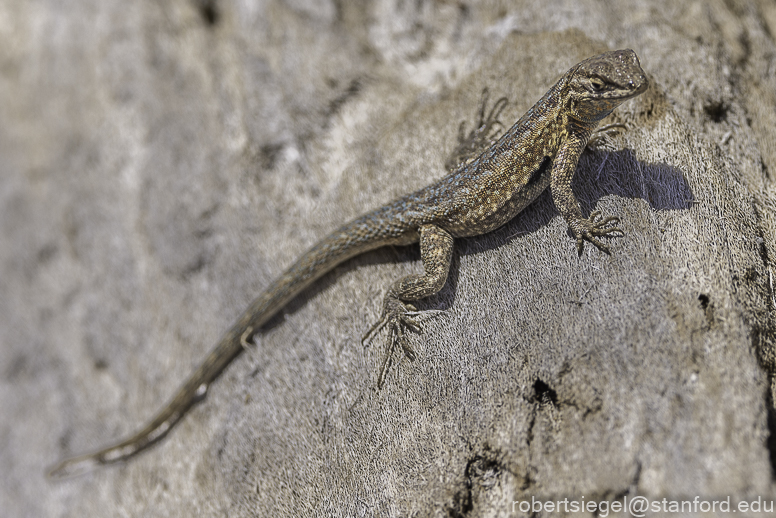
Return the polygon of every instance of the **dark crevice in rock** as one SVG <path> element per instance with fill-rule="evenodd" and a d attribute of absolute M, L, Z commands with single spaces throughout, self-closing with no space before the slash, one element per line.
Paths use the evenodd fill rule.
<path fill-rule="evenodd" d="M 556 391 L 541 379 L 537 378 L 533 385 L 534 393 L 534 401 L 535 401 L 541 404 L 550 404 L 556 407 L 558 406 L 558 399 Z"/>
<path fill-rule="evenodd" d="M 710 297 L 706 294 L 701 293 L 698 297 L 699 303 L 700 301 L 700 306 L 704 313 L 705 318 L 709 327 L 712 327 L 715 319 L 714 314 L 714 305 L 711 301 Z"/>
<path fill-rule="evenodd" d="M 467 463 L 464 473 L 464 487 L 454 495 L 453 503 L 448 509 L 448 516 L 452 518 L 462 518 L 469 515 L 474 508 L 473 499 L 474 487 L 490 488 L 496 483 L 504 468 L 498 460 L 498 455 L 486 445 L 482 452 L 474 454 Z"/>
<path fill-rule="evenodd" d="M 767 424 L 769 435 L 766 444 L 769 454 L 769 459 L 771 467 L 771 479 L 776 481 L 776 411 L 772 397 L 767 396 Z M 770 383 L 773 383 L 772 378 Z"/>
<path fill-rule="evenodd" d="M 362 87 L 361 81 L 358 78 L 354 78 L 349 84 L 344 91 L 329 103 L 324 115 L 327 120 L 340 111 L 341 107 L 354 97 L 361 91 Z"/>
<path fill-rule="evenodd" d="M 776 342 L 776 322 L 771 318 L 763 325 L 752 326 L 751 335 L 752 348 L 756 351 L 759 365 L 768 375 L 768 388 L 765 395 L 765 404 L 767 411 L 767 426 L 769 434 L 764 446 L 768 449 L 771 471 L 771 479 L 776 482 L 776 404 L 773 398 L 773 386 L 776 381 L 776 348 L 774 342 Z"/>

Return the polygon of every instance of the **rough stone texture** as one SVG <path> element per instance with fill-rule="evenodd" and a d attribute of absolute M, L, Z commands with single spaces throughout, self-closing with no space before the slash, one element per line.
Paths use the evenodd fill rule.
<path fill-rule="evenodd" d="M 776 364 L 776 3 L 734 1 L 369 2 L 180 0 L 124 2 L 103 0 L 18 2 L 0 1 L 0 416 L 0 508 L 4 516 L 505 516 L 525 498 L 605 500 L 683 498 L 776 499 L 776 418 L 772 385 Z M 374 389 L 383 340 L 363 349 L 359 338 L 378 316 L 382 291 L 395 277 L 420 268 L 417 248 L 379 250 L 339 267 L 277 317 L 256 348 L 238 359 L 164 442 L 131 462 L 57 484 L 44 479 L 45 468 L 61 457 L 93 449 L 133 431 L 162 405 L 249 301 L 303 250 L 340 223 L 441 176 L 462 119 L 471 125 L 483 86 L 511 101 L 501 120 L 508 126 L 578 60 L 614 48 L 634 48 L 653 83 L 647 93 L 620 108 L 612 119 L 630 126 L 582 157 L 574 188 L 584 208 L 622 216 L 626 236 L 613 241 L 611 258 L 588 246 L 581 258 L 547 194 L 499 232 L 457 242 L 451 279 L 441 293 L 420 306 L 444 312 L 426 319 L 423 334 L 411 337 L 419 358 L 394 362 L 383 390 Z"/>

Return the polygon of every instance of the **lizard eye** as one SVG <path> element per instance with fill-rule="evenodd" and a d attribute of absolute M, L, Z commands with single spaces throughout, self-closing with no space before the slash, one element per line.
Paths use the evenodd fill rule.
<path fill-rule="evenodd" d="M 600 91 L 604 89 L 604 83 L 601 79 L 597 78 L 591 78 L 590 83 L 591 81 L 591 85 L 595 91 Z"/>

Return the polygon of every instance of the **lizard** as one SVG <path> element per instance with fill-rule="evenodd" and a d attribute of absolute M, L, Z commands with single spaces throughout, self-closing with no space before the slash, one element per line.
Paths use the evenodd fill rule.
<path fill-rule="evenodd" d="M 419 244 L 423 273 L 404 276 L 388 287 L 382 303 L 382 316 L 366 334 L 362 342 L 388 327 L 387 348 L 377 381 L 378 388 L 384 383 L 387 367 L 398 345 L 411 360 L 416 356 L 406 339 L 405 330 L 420 330 L 413 302 L 438 293 L 446 282 L 452 258 L 454 239 L 474 236 L 493 231 L 511 220 L 549 187 L 554 204 L 567 223 L 581 255 L 585 240 L 609 255 L 610 249 L 598 238 L 624 235 L 615 216 L 604 217 L 596 209 L 585 219 L 570 186 L 580 156 L 600 122 L 625 101 L 643 93 L 649 84 L 635 51 L 626 49 L 595 55 L 573 66 L 508 130 L 477 157 L 458 132 L 463 154 L 452 161 L 450 173 L 432 184 L 346 223 L 312 247 L 252 302 L 173 397 L 142 429 L 123 441 L 91 453 L 64 459 L 50 470 L 49 477 L 59 478 L 81 473 L 100 466 L 127 460 L 165 437 L 189 409 L 204 398 L 210 385 L 249 344 L 249 340 L 291 300 L 335 266 L 353 257 L 383 246 Z M 470 136 L 473 141 L 488 139 L 503 105 L 500 99 L 486 118 L 481 106 L 479 125 Z"/>

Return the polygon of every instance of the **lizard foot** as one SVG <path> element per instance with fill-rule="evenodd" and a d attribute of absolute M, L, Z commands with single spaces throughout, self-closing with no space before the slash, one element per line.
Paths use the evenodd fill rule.
<path fill-rule="evenodd" d="M 627 130 L 628 128 L 626 124 L 622 123 L 612 123 L 603 126 L 596 129 L 591 137 L 588 141 L 586 147 L 592 149 L 602 147 L 607 140 L 610 134 L 614 134 L 616 129 L 622 129 Z"/>
<path fill-rule="evenodd" d="M 419 322 L 413 317 L 419 314 L 414 306 L 405 303 L 395 298 L 386 297 L 383 314 L 381 319 L 372 326 L 362 339 L 362 344 L 366 345 L 383 329 L 387 327 L 389 331 L 387 351 L 381 363 L 380 371 L 377 382 L 378 388 L 382 387 L 397 345 L 401 347 L 404 353 L 413 362 L 417 356 L 409 344 L 404 332 L 408 330 L 418 333 L 422 330 Z"/>
<path fill-rule="evenodd" d="M 624 232 L 618 227 L 609 225 L 619 223 L 620 219 L 614 216 L 601 217 L 601 211 L 593 211 L 588 219 L 583 219 L 579 221 L 579 225 L 571 228 L 575 235 L 578 253 L 581 256 L 583 248 L 583 244 L 585 240 L 590 242 L 603 252 L 610 255 L 610 251 L 608 247 L 595 237 L 613 237 L 614 232 L 624 236 Z"/>
<path fill-rule="evenodd" d="M 486 148 L 493 143 L 503 127 L 499 117 L 508 103 L 506 97 L 500 97 L 486 114 L 486 109 L 489 99 L 489 92 L 486 87 L 482 92 L 476 121 L 474 127 L 467 136 L 465 122 L 461 122 L 458 131 L 458 146 L 451 154 L 445 164 L 446 170 L 451 171 L 455 170 L 462 165 L 475 158 Z"/>

